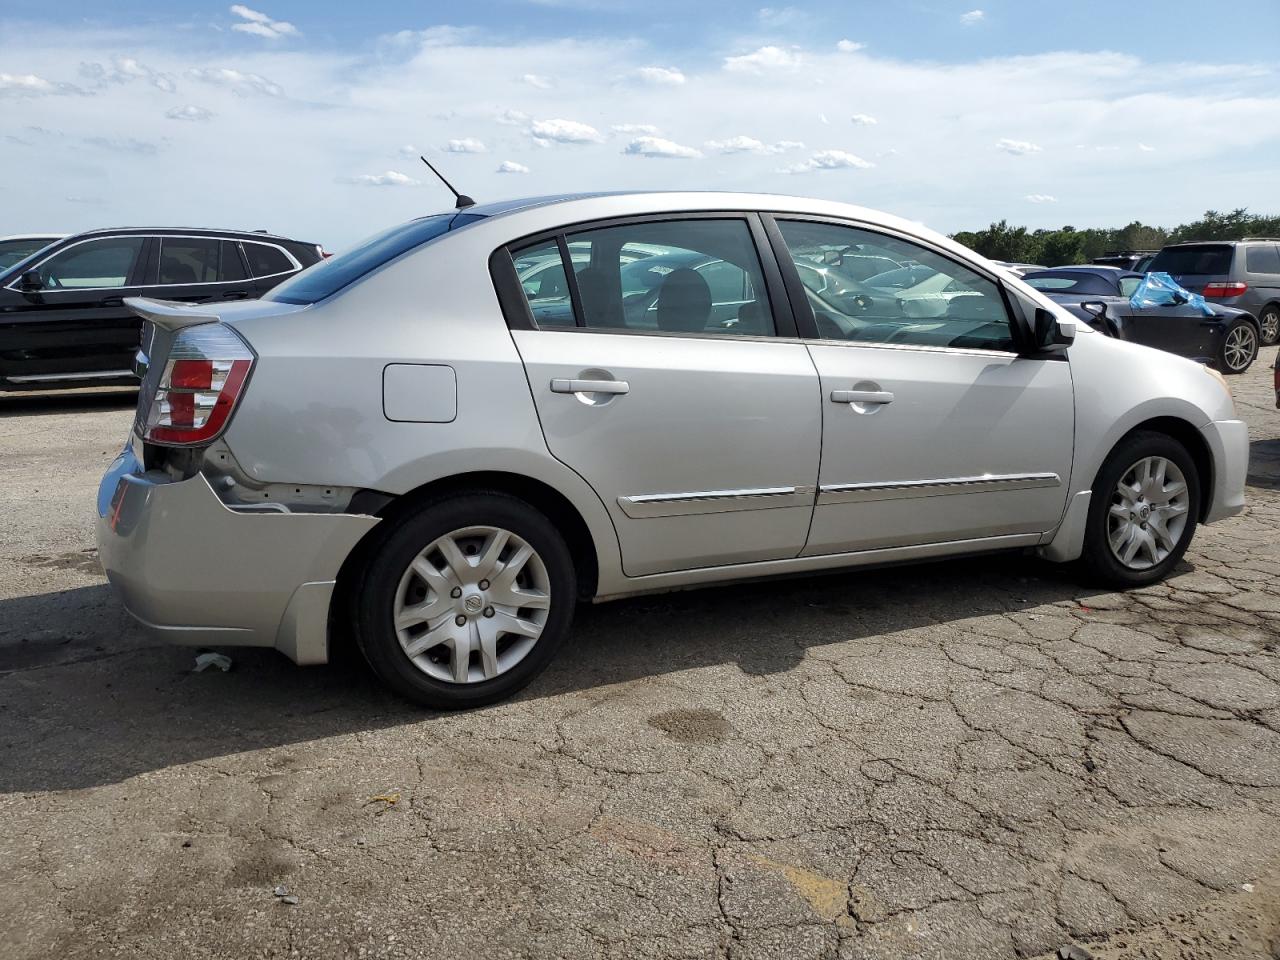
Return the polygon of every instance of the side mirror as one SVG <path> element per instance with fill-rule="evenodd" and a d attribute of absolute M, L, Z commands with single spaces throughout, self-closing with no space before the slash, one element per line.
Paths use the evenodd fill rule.
<path fill-rule="evenodd" d="M 1187 303 L 1189 299 L 1186 294 L 1179 290 L 1172 293 L 1173 303 L 1176 305 L 1182 305 Z"/>
<path fill-rule="evenodd" d="M 44 285 L 39 272 L 36 268 L 24 272 L 21 277 L 19 287 L 22 292 L 37 292 L 43 289 Z"/>
<path fill-rule="evenodd" d="M 1087 301 L 1079 304 L 1079 309 L 1092 316 L 1103 332 L 1114 338 L 1120 338 L 1120 331 L 1116 320 L 1109 315 L 1107 303 L 1100 301 Z"/>
<path fill-rule="evenodd" d="M 1036 309 L 1034 316 L 1033 329 L 1034 342 L 1037 352 L 1043 352 L 1070 345 L 1074 341 L 1077 330 L 1076 322 L 1068 319 L 1060 319 L 1053 312 L 1041 307 Z"/>

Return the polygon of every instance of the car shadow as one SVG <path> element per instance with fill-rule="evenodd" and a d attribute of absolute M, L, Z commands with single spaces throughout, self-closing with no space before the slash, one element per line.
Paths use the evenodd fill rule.
<path fill-rule="evenodd" d="M 434 722 L 440 715 L 414 707 L 385 691 L 353 651 L 341 648 L 328 666 L 299 668 L 273 650 L 222 648 L 234 660 L 231 672 L 193 672 L 195 649 L 153 644 L 132 622 L 104 583 L 66 591 L 0 601 L 0 791 L 23 792 L 82 788 L 112 783 L 169 766 L 362 731 Z M 534 701 L 699 667 L 733 664 L 750 675 L 782 674 L 797 667 L 811 648 L 889 637 L 901 631 L 1072 600 L 1086 603 L 1095 590 L 1071 580 L 1071 571 L 1025 557 L 1008 555 L 727 586 L 580 607 L 572 636 L 548 670 L 517 698 Z"/>
<path fill-rule="evenodd" d="M 1250 445 L 1250 454 L 1247 481 L 1249 485 L 1273 489 L 1280 489 L 1280 439 L 1269 439 L 1267 440 L 1255 440 Z"/>
<path fill-rule="evenodd" d="M 138 387 L 110 387 L 110 388 L 63 391 L 30 391 L 0 392 L 0 416 L 25 415 L 52 413 L 85 413 L 102 410 L 130 408 L 136 406 L 138 399 Z"/>

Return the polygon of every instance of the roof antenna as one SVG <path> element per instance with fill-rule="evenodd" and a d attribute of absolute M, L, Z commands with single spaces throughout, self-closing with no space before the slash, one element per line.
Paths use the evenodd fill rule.
<path fill-rule="evenodd" d="M 471 197 L 459 193 L 449 182 L 425 157 L 420 155 L 422 161 L 441 181 L 454 195 L 456 199 L 455 209 L 461 210 L 475 205 L 475 201 Z"/>

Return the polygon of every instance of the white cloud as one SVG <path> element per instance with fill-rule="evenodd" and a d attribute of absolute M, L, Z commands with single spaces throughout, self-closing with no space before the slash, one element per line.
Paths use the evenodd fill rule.
<path fill-rule="evenodd" d="M 529 123 L 530 119 L 529 115 L 521 111 L 510 109 L 502 111 L 495 119 L 498 123 L 511 126 L 523 126 Z"/>
<path fill-rule="evenodd" d="M 522 82 L 530 86 L 540 89 L 550 89 L 553 85 L 551 79 L 543 75 L 531 73 L 527 73 L 522 76 Z"/>
<path fill-rule="evenodd" d="M 351 177 L 348 182 L 359 185 L 374 186 L 417 186 L 421 182 L 395 170 L 389 170 L 379 174 L 364 174 Z"/>
<path fill-rule="evenodd" d="M 284 91 L 281 86 L 258 74 L 246 73 L 231 68 L 193 68 L 188 70 L 186 76 L 191 79 L 216 86 L 225 87 L 240 95 L 257 94 L 270 97 L 284 97 Z"/>
<path fill-rule="evenodd" d="M 642 81 L 657 85 L 683 85 L 686 81 L 685 75 L 678 69 L 670 67 L 654 66 L 645 66 L 635 70 L 635 75 Z"/>
<path fill-rule="evenodd" d="M 795 51 L 772 45 L 761 47 L 751 53 L 725 58 L 723 65 L 724 69 L 731 72 L 761 74 L 770 71 L 796 69 L 800 64 L 801 58 Z"/>
<path fill-rule="evenodd" d="M 740 135 L 723 140 L 709 140 L 704 143 L 708 149 L 725 154 L 747 153 L 760 154 L 776 154 L 798 149 L 803 149 L 805 143 L 798 141 L 782 140 L 767 144 L 757 139 L 744 135 Z"/>
<path fill-rule="evenodd" d="M 301 34 L 291 22 L 275 20 L 263 13 L 240 4 L 235 4 L 229 8 L 231 13 L 242 20 L 232 25 L 232 30 L 274 40 Z"/>
<path fill-rule="evenodd" d="M 1154 152 L 1156 148 L 1140 142 L 1138 145 L 1138 149 L 1143 152 Z"/>
<path fill-rule="evenodd" d="M 572 144 L 598 143 L 604 139 L 596 128 L 581 122 L 564 119 L 551 119 L 532 122 L 529 132 L 536 140 Z"/>
<path fill-rule="evenodd" d="M 401 155 L 408 157 L 416 157 L 420 156 L 421 152 L 417 147 L 411 144 L 405 144 L 400 147 L 398 151 Z"/>
<path fill-rule="evenodd" d="M 875 165 L 852 153 L 840 150 L 832 149 L 817 152 L 803 162 L 782 168 L 778 172 L 792 174 L 825 170 L 848 169 L 868 169 Z"/>
<path fill-rule="evenodd" d="M 165 116 L 170 119 L 177 120 L 200 122 L 212 119 L 213 113 L 207 109 L 194 105 L 186 105 L 181 107 L 175 107 L 166 112 Z"/>
<path fill-rule="evenodd" d="M 47 94 L 56 92 L 56 86 L 50 81 L 33 74 L 18 74 L 0 73 L 0 94 L 37 95 Z"/>
<path fill-rule="evenodd" d="M 474 138 L 466 137 L 468 138 L 452 139 L 448 141 L 445 148 L 448 152 L 455 153 L 459 153 L 478 154 L 487 152 L 487 146 L 481 141 Z"/>
<path fill-rule="evenodd" d="M 109 65 L 97 62 L 82 62 L 79 67 L 79 72 L 82 77 L 98 85 L 127 83 L 142 80 L 165 92 L 175 92 L 176 84 L 172 76 L 155 70 L 134 58 L 121 57 L 113 60 Z"/>
<path fill-rule="evenodd" d="M 1058 202 L 1056 197 L 1051 195 L 1034 193 L 1026 195 L 1024 199 L 1035 204 L 1049 204 Z"/>
<path fill-rule="evenodd" d="M 853 53 L 861 50 L 867 47 L 865 43 L 853 41 L 848 39 L 840 39 L 836 45 L 836 49 L 841 53 Z"/>
<path fill-rule="evenodd" d="M 975 26 L 982 22 L 985 18 L 985 12 L 980 9 L 973 9 L 961 15 L 960 20 L 961 24 L 965 26 Z"/>
<path fill-rule="evenodd" d="M 611 125 L 610 130 L 615 133 L 637 135 L 637 134 L 654 135 L 659 134 L 659 127 L 649 124 L 622 123 Z"/>
<path fill-rule="evenodd" d="M 633 140 L 624 148 L 623 153 L 631 155 L 653 158 L 696 159 L 702 158 L 702 153 L 694 148 L 682 145 L 667 139 L 650 136 L 642 136 Z"/>
<path fill-rule="evenodd" d="M 1018 156 L 1041 152 L 1042 148 L 1037 144 L 1027 141 L 1016 140 L 1007 138 L 1002 138 L 995 143 L 996 148 L 1008 153 Z"/>
<path fill-rule="evenodd" d="M 521 163 L 509 160 L 504 160 L 497 167 L 496 172 L 502 174 L 529 174 L 530 168 Z"/>
<path fill-rule="evenodd" d="M 772 28 L 785 27 L 798 23 L 806 19 L 806 15 L 797 8 L 788 6 L 779 8 L 763 7 L 757 13 L 757 18 L 763 26 Z"/>
<path fill-rule="evenodd" d="M 867 114 L 860 113 L 854 114 L 851 118 L 852 123 L 856 125 L 863 126 L 878 125 L 878 119 Z"/>

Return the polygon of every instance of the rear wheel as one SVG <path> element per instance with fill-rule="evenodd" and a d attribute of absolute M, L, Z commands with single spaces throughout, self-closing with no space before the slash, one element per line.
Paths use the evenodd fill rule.
<path fill-rule="evenodd" d="M 1243 374 L 1250 366 L 1258 354 L 1259 344 L 1257 329 L 1247 320 L 1238 320 L 1225 331 L 1217 360 L 1217 366 L 1225 374 Z"/>
<path fill-rule="evenodd" d="M 550 661 L 569 630 L 576 596 L 574 567 L 567 545 L 546 517 L 521 500 L 497 492 L 462 495 L 430 503 L 399 523 L 386 535 L 356 588 L 355 617 L 358 643 L 376 674 L 396 692 L 424 706 L 439 709 L 471 708 L 503 699 L 529 684 Z"/>
<path fill-rule="evenodd" d="M 1151 584 L 1164 578 L 1181 559 L 1194 533 L 1200 492 L 1198 475 L 1192 458 L 1182 444 L 1167 435 L 1142 431 L 1125 438 L 1106 460 L 1093 487 L 1082 561 L 1091 574 L 1107 584 L 1123 588 Z"/>
<path fill-rule="evenodd" d="M 1259 319 L 1261 330 L 1261 344 L 1269 346 L 1280 342 L 1280 307 L 1273 305 L 1267 307 L 1261 312 Z"/>

